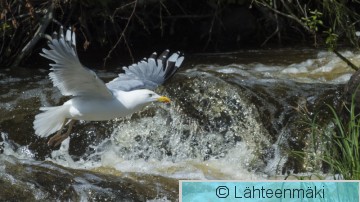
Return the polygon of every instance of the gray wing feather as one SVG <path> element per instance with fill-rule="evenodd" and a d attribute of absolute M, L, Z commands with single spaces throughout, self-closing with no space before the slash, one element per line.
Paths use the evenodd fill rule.
<path fill-rule="evenodd" d="M 114 90 L 118 90 L 129 91 L 137 89 L 148 89 L 153 90 L 158 86 L 162 84 L 174 75 L 181 65 L 184 59 L 184 57 L 178 52 L 173 54 L 168 58 L 169 50 L 165 50 L 158 58 L 156 53 L 153 53 L 149 58 L 145 58 L 139 62 L 123 68 L 124 73 L 118 75 L 118 77 L 106 84 L 109 89 Z"/>
<path fill-rule="evenodd" d="M 103 81 L 99 79 L 95 73 L 81 64 L 77 55 L 76 49 L 76 45 L 75 34 L 68 29 L 65 36 L 64 35 L 63 29 L 61 26 L 60 33 L 60 37 L 56 32 L 53 36 L 51 40 L 48 45 L 50 49 L 42 49 L 43 53 L 40 53 L 40 55 L 55 62 L 56 63 L 50 64 L 52 72 L 49 75 L 54 85 L 54 86 L 58 87 L 62 94 L 68 96 L 70 95 L 73 96 L 112 97 L 112 92 L 108 89 Z"/>

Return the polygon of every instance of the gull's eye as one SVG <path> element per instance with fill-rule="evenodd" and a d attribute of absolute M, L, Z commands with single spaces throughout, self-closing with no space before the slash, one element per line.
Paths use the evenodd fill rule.
<path fill-rule="evenodd" d="M 151 93 L 147 95 L 150 97 L 153 97 L 154 94 Z"/>

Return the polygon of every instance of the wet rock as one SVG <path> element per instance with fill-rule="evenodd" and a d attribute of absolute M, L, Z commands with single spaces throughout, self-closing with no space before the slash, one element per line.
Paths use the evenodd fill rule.
<path fill-rule="evenodd" d="M 162 198 L 166 198 L 171 201 L 178 199 L 178 180 L 172 179 L 159 176 L 132 173 L 103 174 L 94 171 L 78 170 L 63 167 L 47 162 L 25 161 L 27 160 L 20 161 L 10 156 L 0 155 L 0 184 L 1 188 L 0 197 L 2 201 L 53 201 L 57 200 L 64 201 L 144 201 Z"/>
<path fill-rule="evenodd" d="M 268 134 L 260 121 L 259 116 L 255 107 L 247 98 L 241 89 L 209 74 L 197 72 L 188 72 L 182 79 L 179 74 L 176 79 L 166 87 L 166 93 L 176 100 L 176 103 L 179 107 L 179 113 L 191 120 L 200 130 L 203 135 L 196 134 L 194 139 L 203 138 L 197 140 L 199 149 L 204 154 L 203 158 L 215 157 L 224 154 L 228 148 L 234 147 L 239 140 L 247 143 L 254 151 L 263 149 L 270 146 Z M 181 137 L 188 136 L 186 130 L 179 133 L 184 135 Z"/>

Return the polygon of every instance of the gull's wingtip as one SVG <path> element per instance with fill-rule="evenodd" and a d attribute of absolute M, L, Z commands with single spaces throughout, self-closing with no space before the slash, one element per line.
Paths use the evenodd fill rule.
<path fill-rule="evenodd" d="M 75 48 L 76 47 L 76 43 L 75 32 L 72 32 L 72 44 Z"/>
<path fill-rule="evenodd" d="M 178 52 L 172 54 L 169 58 L 168 61 L 171 62 L 175 62 L 175 66 L 177 67 L 181 67 L 180 66 L 182 63 L 184 59 L 184 55 L 179 51 L 176 51 Z"/>
<path fill-rule="evenodd" d="M 69 27 L 66 29 L 66 36 L 65 40 L 68 42 L 70 42 L 73 47 L 76 47 L 76 39 L 75 32 L 71 29 L 73 28 Z"/>
<path fill-rule="evenodd" d="M 66 33 L 65 40 L 69 42 L 72 41 L 72 33 L 70 27 L 66 30 Z"/>
<path fill-rule="evenodd" d="M 184 60 L 184 56 L 179 56 L 181 57 L 178 57 L 175 63 L 175 67 L 179 68 Z"/>
<path fill-rule="evenodd" d="M 61 25 L 59 30 L 60 36 L 60 38 L 64 38 L 64 27 L 62 26 Z"/>

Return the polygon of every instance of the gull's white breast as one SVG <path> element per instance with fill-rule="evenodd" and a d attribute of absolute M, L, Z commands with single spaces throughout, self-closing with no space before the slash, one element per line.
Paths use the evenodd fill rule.
<path fill-rule="evenodd" d="M 69 106 L 69 111 L 70 117 L 66 117 L 73 119 L 89 121 L 100 121 L 113 119 L 119 117 L 123 117 L 133 113 L 135 110 L 127 107 L 117 99 L 115 97 L 112 99 L 107 98 L 81 97 L 76 97 L 64 103 L 64 106 L 67 105 Z"/>

